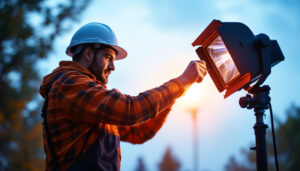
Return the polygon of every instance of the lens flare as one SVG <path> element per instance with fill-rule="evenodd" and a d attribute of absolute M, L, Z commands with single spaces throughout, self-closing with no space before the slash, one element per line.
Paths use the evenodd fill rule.
<path fill-rule="evenodd" d="M 209 54 L 212 58 L 221 75 L 223 80 L 225 83 L 226 84 L 230 82 L 233 79 L 240 74 L 233 60 L 224 44 L 224 43 L 220 36 L 217 36 L 214 40 L 207 48 L 207 50 Z"/>

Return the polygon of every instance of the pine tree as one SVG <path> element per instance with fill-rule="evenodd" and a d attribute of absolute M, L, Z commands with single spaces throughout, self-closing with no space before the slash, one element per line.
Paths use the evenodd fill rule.
<path fill-rule="evenodd" d="M 162 161 L 159 165 L 159 170 L 162 171 L 178 171 L 180 167 L 180 163 L 177 160 L 173 155 L 171 151 L 171 149 L 172 148 L 168 147 L 165 154 L 164 155 Z"/>
<path fill-rule="evenodd" d="M 147 170 L 146 166 L 142 157 L 139 157 L 138 160 L 138 164 L 136 169 L 134 170 L 137 171 L 147 171 Z"/>

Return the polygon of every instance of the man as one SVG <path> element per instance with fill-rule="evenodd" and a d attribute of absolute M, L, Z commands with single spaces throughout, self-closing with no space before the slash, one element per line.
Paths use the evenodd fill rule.
<path fill-rule="evenodd" d="M 182 75 L 165 83 L 161 86 L 141 93 L 137 96 L 131 96 L 123 94 L 115 89 L 107 89 L 105 85 L 107 84 L 110 73 L 115 70 L 114 61 L 127 57 L 127 52 L 117 44 L 116 38 L 112 30 L 106 25 L 99 23 L 89 23 L 78 30 L 74 35 L 67 49 L 66 53 L 72 57 L 74 61 L 62 61 L 56 69 L 50 74 L 44 77 L 40 90 L 40 94 L 45 98 L 45 102 L 43 111 L 44 123 L 44 145 L 46 156 L 46 170 L 119 170 L 121 158 L 120 147 L 120 140 L 132 143 L 142 143 L 152 138 L 162 126 L 176 99 L 182 95 L 185 89 L 195 82 L 201 82 L 206 73 L 206 64 L 202 61 L 192 61 Z"/>

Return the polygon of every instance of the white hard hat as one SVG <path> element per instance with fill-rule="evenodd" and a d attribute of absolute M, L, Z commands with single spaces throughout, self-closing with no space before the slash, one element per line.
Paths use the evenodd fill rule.
<path fill-rule="evenodd" d="M 90 43 L 95 44 L 102 44 L 110 46 L 117 51 L 116 61 L 117 60 L 124 59 L 127 55 L 127 54 L 126 50 L 125 50 L 119 46 L 116 37 L 114 33 L 109 26 L 106 25 L 101 23 L 97 23 L 93 22 L 94 23 L 89 23 L 81 27 L 73 36 L 69 45 L 66 50 L 66 54 L 72 57 L 72 53 L 70 49 L 73 47 L 78 45 Z"/>

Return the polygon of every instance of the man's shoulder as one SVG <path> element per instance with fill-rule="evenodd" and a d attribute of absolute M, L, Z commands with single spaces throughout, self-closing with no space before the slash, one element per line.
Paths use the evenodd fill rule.
<path fill-rule="evenodd" d="M 77 70 L 70 70 L 65 72 L 64 72 L 62 77 L 60 81 L 60 82 L 66 85 L 77 84 L 85 85 L 90 86 L 94 86 L 99 84 L 99 82 L 95 79 L 87 74 Z"/>

